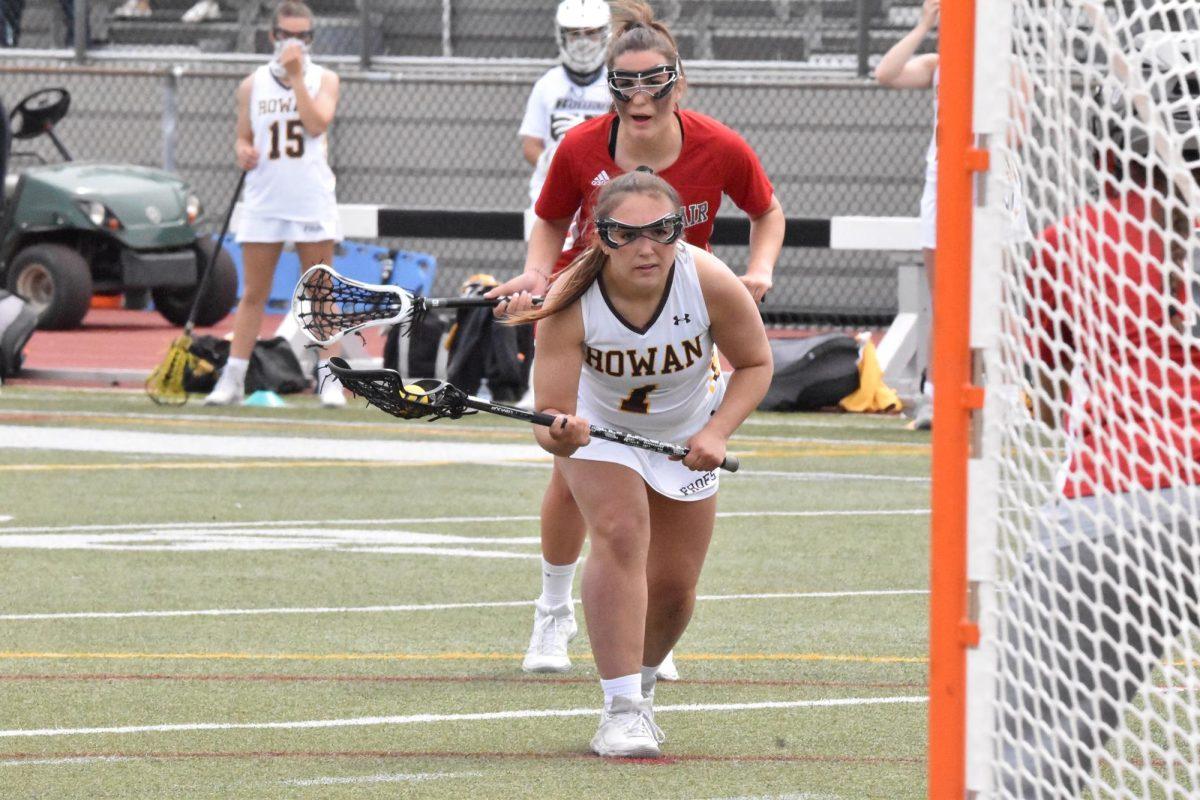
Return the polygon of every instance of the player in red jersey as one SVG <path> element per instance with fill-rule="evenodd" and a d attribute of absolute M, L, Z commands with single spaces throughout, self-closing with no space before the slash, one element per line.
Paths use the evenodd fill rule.
<path fill-rule="evenodd" d="M 613 34 L 606 66 L 614 111 L 576 126 L 560 142 L 538 201 L 523 273 L 490 291 L 489 295 L 517 295 L 512 302 L 497 307 L 497 315 L 522 313 L 531 309 L 530 296 L 544 294 L 551 276 L 570 262 L 588 240 L 596 193 L 608 180 L 638 169 L 648 169 L 667 181 L 679 193 L 687 243 L 707 249 L 722 194 L 727 194 L 750 218 L 750 250 L 746 273 L 740 278 L 757 302 L 767 293 L 784 237 L 785 217 L 757 155 L 738 134 L 708 116 L 678 108 L 685 82 L 675 40 L 644 2 L 621 0 L 613 3 Z M 577 632 L 570 589 L 585 534 L 585 523 L 563 477 L 556 468 L 543 500 L 541 522 L 544 588 L 536 604 L 534 632 L 522 667 L 528 672 L 560 672 L 570 668 L 566 644 Z M 657 667 L 662 677 L 675 677 L 672 664 L 646 665 L 644 690 L 651 693 Z M 650 608 L 646 628 L 665 627 L 661 618 L 676 610 Z M 563 250 L 569 235 L 574 243 Z"/>

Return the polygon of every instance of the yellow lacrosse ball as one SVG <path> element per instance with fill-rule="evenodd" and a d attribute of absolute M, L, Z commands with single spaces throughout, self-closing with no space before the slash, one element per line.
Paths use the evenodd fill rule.
<path fill-rule="evenodd" d="M 416 402 L 421 402 L 427 404 L 431 401 L 426 394 L 426 390 L 417 384 L 408 384 L 403 387 L 403 393 L 411 397 Z"/>
<path fill-rule="evenodd" d="M 409 384 L 404 386 L 401 393 L 406 401 L 412 403 L 426 404 L 427 405 L 431 403 L 431 399 L 427 394 L 424 388 L 417 384 Z M 423 417 L 425 413 L 416 409 L 409 409 L 406 418 L 418 418 Z"/>

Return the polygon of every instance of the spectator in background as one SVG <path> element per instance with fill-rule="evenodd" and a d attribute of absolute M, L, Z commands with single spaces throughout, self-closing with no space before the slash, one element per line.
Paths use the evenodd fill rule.
<path fill-rule="evenodd" d="M 0 47 L 11 48 L 19 47 L 19 41 L 21 33 L 21 18 L 25 9 L 25 0 L 0 0 Z M 63 46 L 69 48 L 74 46 L 75 9 L 73 0 L 59 0 L 59 4 L 62 10 L 65 27 L 65 32 Z"/>
<path fill-rule="evenodd" d="M 885 87 L 900 89 L 933 89 L 933 108 L 934 132 L 927 148 L 924 187 L 920 203 L 920 241 L 929 289 L 932 296 L 935 274 L 937 176 L 937 93 L 939 56 L 936 52 L 916 56 L 916 51 L 938 22 L 941 0 L 924 0 L 919 20 L 915 27 L 889 50 L 878 63 L 875 72 L 876 81 Z M 924 367 L 919 391 L 922 396 L 916 405 L 916 414 L 913 427 L 920 430 L 929 430 L 932 425 L 932 385 Z M 928 328 L 932 332 L 932 319 Z M 933 356 L 930 349 L 926 357 Z"/>
<path fill-rule="evenodd" d="M 530 95 L 519 131 L 524 158 L 534 168 L 529 183 L 530 207 L 526 212 L 525 237 L 528 241 L 535 215 L 533 209 L 545 180 L 554 151 L 564 134 L 576 124 L 608 112 L 612 104 L 606 80 L 605 58 L 611 33 L 611 12 L 607 0 L 564 0 L 558 6 L 555 18 L 556 37 L 561 63 L 547 72 L 536 82 Z"/>
<path fill-rule="evenodd" d="M 181 20 L 186 23 L 196 23 L 219 20 L 221 11 L 217 0 L 199 0 L 182 15 Z M 127 0 L 113 12 L 113 17 L 128 19 L 150 17 L 153 11 L 150 4 L 150 0 Z"/>
<path fill-rule="evenodd" d="M 335 116 L 341 84 L 336 74 L 310 62 L 307 46 L 313 41 L 313 16 L 308 6 L 299 0 L 281 0 L 272 17 L 271 41 L 275 47 L 274 58 L 243 80 L 236 93 L 237 117 L 235 152 L 238 166 L 247 172 L 241 215 L 236 236 L 243 252 L 244 274 L 243 294 L 236 311 L 230 355 L 215 388 L 205 399 L 205 405 L 232 405 L 242 403 L 249 360 L 257 338 L 276 265 L 284 243 L 294 242 L 303 270 L 318 264 L 333 264 L 334 243 L 341 240 L 333 174 L 328 164 L 326 133 Z M 328 364 L 322 359 L 318 371 L 318 387 L 324 407 L 339 407 L 347 404 L 339 381 L 328 372 Z"/>

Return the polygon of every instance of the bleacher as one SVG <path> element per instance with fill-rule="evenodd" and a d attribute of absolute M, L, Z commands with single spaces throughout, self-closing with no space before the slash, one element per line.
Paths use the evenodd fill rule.
<path fill-rule="evenodd" d="M 677 36 L 684 59 L 811 61 L 853 56 L 858 51 L 858 0 L 657 0 L 653 4 Z M 180 17 L 193 0 L 152 0 L 152 16 L 129 20 L 111 18 L 110 12 L 118 0 L 95 0 L 91 17 L 93 38 L 114 48 L 159 48 L 211 52 L 265 52 L 268 48 L 269 2 L 222 0 L 221 19 L 194 25 L 181 24 Z M 552 28 L 553 0 L 455 0 L 452 7 L 450 47 L 453 55 L 463 57 L 554 58 Z M 444 54 L 441 0 L 372 0 L 367 25 L 372 56 L 434 56 Z M 362 52 L 360 0 L 309 0 L 317 18 L 316 54 L 358 55 Z M 920 0 L 866 0 L 869 53 L 878 56 L 910 30 L 920 13 Z M 29 0 L 23 45 L 51 46 L 62 28 L 54 0 Z"/>

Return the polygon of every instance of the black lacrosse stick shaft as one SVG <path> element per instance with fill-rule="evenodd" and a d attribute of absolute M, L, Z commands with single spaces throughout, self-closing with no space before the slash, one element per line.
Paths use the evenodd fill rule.
<path fill-rule="evenodd" d="M 589 425 L 589 435 L 598 438 L 637 448 L 672 456 L 683 457 L 690 453 L 689 448 L 602 426 Z M 495 403 L 467 395 L 463 401 L 466 406 L 477 410 L 527 422 L 549 428 L 558 418 L 547 414 Z M 732 473 L 738 470 L 740 463 L 736 456 L 729 454 L 718 467 Z"/>
<path fill-rule="evenodd" d="M 198 284 L 194 298 L 185 324 L 184 335 L 190 336 L 194 328 L 196 318 L 208 287 L 211 282 L 217 260 L 222 251 L 225 237 L 228 232 L 237 201 L 240 196 L 246 177 L 247 172 L 241 171 L 233 195 L 227 208 L 220 233 L 210 254 Z"/>
<path fill-rule="evenodd" d="M 343 358 L 329 358 L 330 369 L 351 392 L 391 415 L 406 419 L 428 418 L 433 419 L 446 418 L 457 419 L 464 415 L 480 411 L 550 428 L 557 418 L 548 414 L 490 402 L 469 395 L 451 384 L 437 381 L 428 381 L 430 388 L 419 395 L 406 390 L 400 374 L 392 369 L 362 370 L 351 369 Z M 689 452 L 688 448 L 609 428 L 591 425 L 588 430 L 591 436 L 629 446 L 678 457 L 685 457 Z M 729 472 L 736 472 L 741 464 L 735 455 L 729 454 L 719 466 Z"/>

